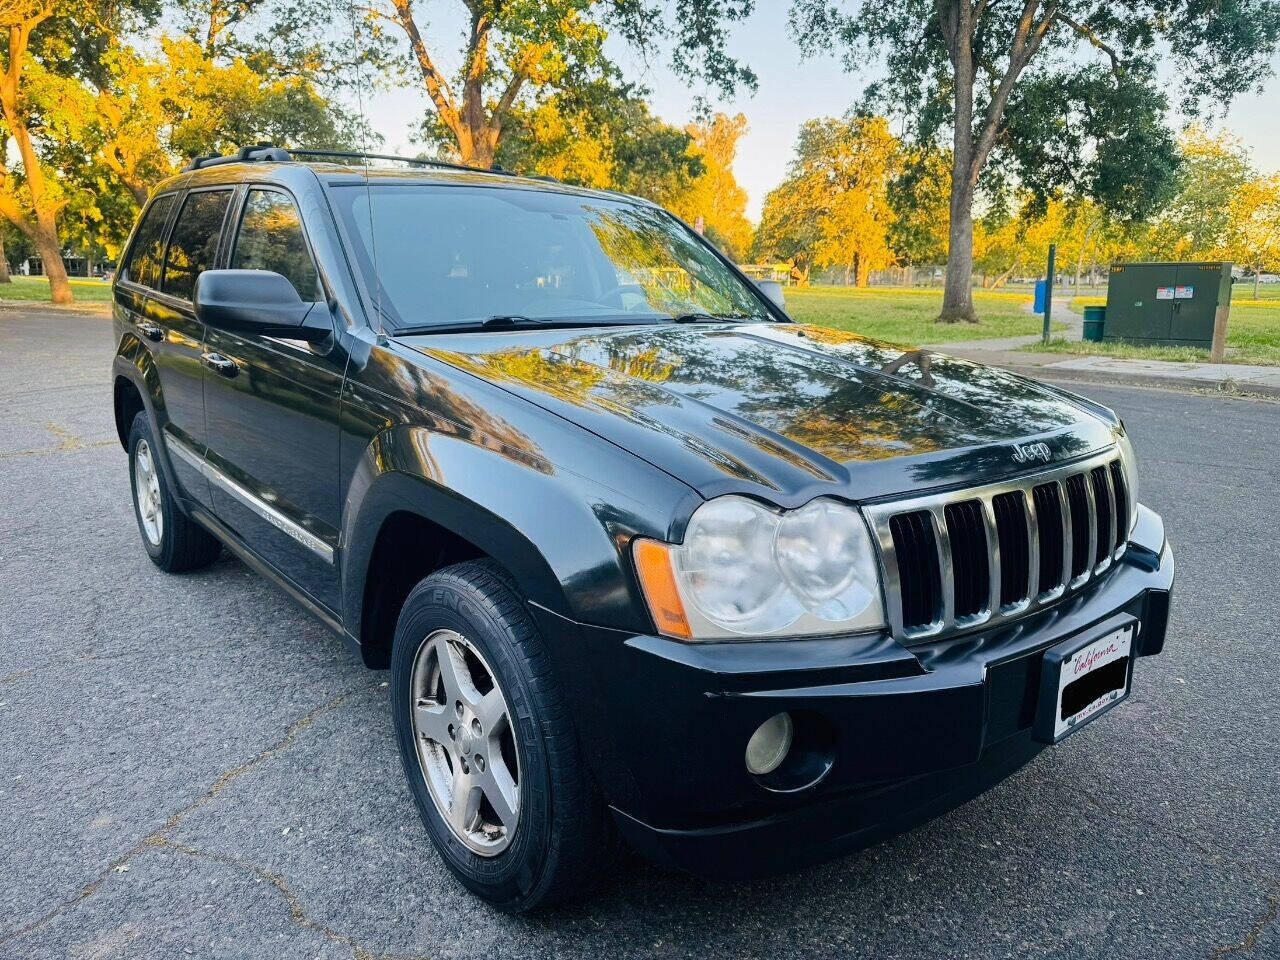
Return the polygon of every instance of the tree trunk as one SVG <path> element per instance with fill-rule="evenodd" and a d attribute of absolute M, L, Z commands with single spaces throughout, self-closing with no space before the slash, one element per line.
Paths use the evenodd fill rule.
<path fill-rule="evenodd" d="M 43 271 L 49 283 L 51 302 L 56 305 L 70 305 L 74 300 L 52 216 L 38 213 L 32 238 L 42 259 Z"/>
<path fill-rule="evenodd" d="M 938 321 L 945 323 L 963 322 L 976 323 L 977 319 L 972 300 L 973 239 L 972 210 L 976 177 L 973 170 L 974 142 L 973 120 L 974 62 L 972 43 L 972 8 L 969 0 L 962 0 L 958 4 L 946 6 L 944 27 L 953 68 L 955 106 L 948 246 L 943 301 Z"/>
<path fill-rule="evenodd" d="M 4 246 L 3 237 L 0 237 L 0 283 L 11 283 L 12 281 L 10 274 L 9 264 L 7 258 L 7 253 Z"/>
<path fill-rule="evenodd" d="M 30 205 L 34 216 L 34 223 L 23 217 L 12 196 L 6 196 L 3 201 L 5 217 L 32 239 L 41 257 L 50 286 L 51 301 L 55 304 L 70 304 L 73 299 L 58 237 L 56 216 L 60 206 L 48 193 L 44 170 L 34 148 L 27 124 L 30 118 L 24 113 L 20 99 L 19 83 L 27 54 L 30 31 L 50 15 L 53 8 L 49 7 L 29 20 L 9 24 L 8 66 L 0 80 L 0 109 L 9 128 L 9 135 L 17 147 L 22 163 Z"/>
<path fill-rule="evenodd" d="M 1253 299 L 1257 300 L 1259 297 L 1259 268 L 1255 267 L 1254 275 L 1255 275 Z"/>
<path fill-rule="evenodd" d="M 949 242 L 942 309 L 937 321 L 945 323 L 963 322 L 978 323 L 972 299 L 973 237 L 972 209 L 973 191 L 967 180 L 967 174 L 961 175 L 958 169 L 953 187 L 950 214 Z"/>
<path fill-rule="evenodd" d="M 869 261 L 864 257 L 860 256 L 857 261 L 856 274 L 856 283 L 858 288 L 866 288 L 869 284 L 869 277 L 870 271 L 868 265 Z"/>
<path fill-rule="evenodd" d="M 1018 270 L 1021 264 L 1021 255 L 1019 254 L 1014 260 L 1010 267 L 996 278 L 991 287 L 993 291 L 999 289 L 1009 278 L 1012 274 Z"/>

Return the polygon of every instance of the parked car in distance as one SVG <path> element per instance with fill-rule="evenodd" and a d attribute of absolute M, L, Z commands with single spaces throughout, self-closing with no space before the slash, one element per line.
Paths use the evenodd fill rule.
<path fill-rule="evenodd" d="M 832 857 L 902 830 L 966 801 L 1127 698 L 1139 659 L 1163 650 L 1175 566 L 1160 518 L 1141 505 L 1134 451 L 1123 423 L 1102 405 L 992 368 L 795 322 L 701 237 L 651 202 L 542 180 L 421 162 L 394 169 L 264 146 L 201 161 L 158 188 L 142 212 L 114 280 L 114 408 L 144 549 L 163 571 L 194 570 L 230 550 L 356 647 L 368 667 L 389 668 L 397 745 L 424 828 L 450 870 L 475 894 L 515 912 L 592 888 L 620 837 L 657 861 L 713 877 L 754 876 Z"/>

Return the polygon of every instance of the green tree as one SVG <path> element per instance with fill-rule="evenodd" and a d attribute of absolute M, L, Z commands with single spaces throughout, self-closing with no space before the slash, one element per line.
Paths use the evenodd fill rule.
<path fill-rule="evenodd" d="M 792 277 L 801 284 L 807 284 L 813 264 L 812 253 L 820 238 L 812 204 L 807 194 L 793 180 L 789 179 L 766 195 L 761 220 L 753 238 L 750 258 L 756 262 L 777 261 L 790 265 Z"/>
<path fill-rule="evenodd" d="M 692 135 L 653 117 L 644 99 L 647 90 L 622 81 L 611 64 L 599 79 L 563 89 L 545 88 L 512 107 L 495 158 L 502 167 L 520 172 L 547 175 L 580 185 L 617 190 L 642 196 L 666 206 L 675 206 L 704 173 L 703 161 L 696 155 Z M 449 135 L 432 116 L 424 126 L 424 138 L 438 145 L 448 145 Z"/>
<path fill-rule="evenodd" d="M 1247 150 L 1237 138 L 1223 134 L 1215 135 L 1198 126 L 1192 126 L 1184 132 L 1181 144 L 1184 162 L 1175 195 L 1164 204 L 1147 237 L 1147 254 L 1155 258 L 1182 259 L 1228 257 L 1233 235 L 1236 198 L 1255 175 Z"/>
<path fill-rule="evenodd" d="M 899 163 L 899 145 L 883 117 L 853 116 L 811 120 L 802 124 L 787 179 L 767 197 L 755 253 L 756 257 L 791 260 L 805 275 L 810 265 L 843 267 L 847 282 L 851 277 L 864 287 L 871 270 L 883 268 L 895 260 L 888 240 L 894 217 L 889 201 L 889 186 Z"/>
<path fill-rule="evenodd" d="M 1111 208 L 1138 215 L 1149 211 L 1148 195 L 1161 196 L 1177 167 L 1165 124 L 1166 100 L 1153 73 L 1157 58 L 1173 66 L 1185 112 L 1211 101 L 1216 108 L 1268 77 L 1280 32 L 1280 0 L 1143 0 L 1122 4 L 1098 0 L 1024 0 L 1020 3 L 968 0 L 792 0 L 792 23 L 806 51 L 825 52 L 835 44 L 844 49 L 846 67 L 854 72 L 879 59 L 886 74 L 866 92 L 872 103 L 902 107 L 914 138 L 923 144 L 950 140 L 952 161 L 946 286 L 940 321 L 976 321 L 971 290 L 974 247 L 974 203 L 980 180 L 994 153 L 1000 150 L 1031 189 L 1043 196 L 1052 187 L 1068 184 Z"/>
<path fill-rule="evenodd" d="M 889 183 L 888 196 L 893 215 L 889 233 L 890 246 L 899 260 L 906 264 L 939 264 L 946 258 L 950 159 L 946 152 L 930 147 L 904 150 L 901 170 Z"/>
<path fill-rule="evenodd" d="M 0 4 L 0 118 L 5 138 L 13 140 L 18 160 L 11 168 L 7 158 L 0 158 L 0 215 L 29 239 L 38 254 L 50 285 L 51 300 L 57 304 L 71 303 L 73 296 L 62 258 L 64 249 L 59 227 L 60 218 L 70 199 L 63 176 L 46 158 L 50 132 L 63 125 L 82 105 L 76 92 L 102 75 L 101 54 L 115 35 L 149 21 L 156 13 L 154 5 L 82 0 L 78 3 L 59 3 L 54 0 L 3 0 Z"/>
<path fill-rule="evenodd" d="M 687 125 L 686 131 L 692 139 L 690 150 L 701 162 L 704 169 L 687 191 L 671 205 L 671 209 L 689 223 L 703 223 L 705 236 L 732 258 L 740 260 L 746 253 L 752 238 L 753 230 L 745 214 L 748 197 L 746 191 L 738 184 L 732 169 L 738 142 L 747 130 L 747 119 L 743 113 L 732 117 L 718 112 L 710 118 Z"/>
<path fill-rule="evenodd" d="M 1229 251 L 1233 260 L 1248 267 L 1253 275 L 1253 295 L 1256 300 L 1259 294 L 1260 275 L 1264 270 L 1280 268 L 1280 173 L 1251 179 L 1239 190 L 1232 204 L 1233 239 Z"/>
<path fill-rule="evenodd" d="M 672 66 L 687 76 L 705 78 L 727 93 L 741 84 L 755 86 L 754 74 L 725 52 L 725 26 L 750 14 L 754 0 L 681 0 L 670 24 L 663 5 L 639 0 L 461 0 L 467 19 L 463 50 L 457 52 L 420 29 L 420 0 L 377 0 L 362 9 L 376 28 L 393 25 L 407 44 L 406 69 L 420 80 L 435 109 L 435 122 L 452 150 L 466 164 L 489 168 L 497 157 L 503 133 L 526 93 L 550 90 L 567 90 L 609 79 L 612 67 L 604 52 L 604 41 L 611 31 L 633 47 L 646 51 L 664 41 L 673 46 Z M 439 64 L 454 58 L 460 59 L 460 69 L 452 76 Z"/>

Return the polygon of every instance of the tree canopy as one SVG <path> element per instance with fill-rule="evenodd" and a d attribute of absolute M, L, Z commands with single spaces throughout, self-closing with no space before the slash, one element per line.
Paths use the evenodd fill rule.
<path fill-rule="evenodd" d="M 463 163 L 488 168 L 497 159 L 503 134 L 514 114 L 553 102 L 557 93 L 567 94 L 569 101 L 599 85 L 615 86 L 616 69 L 604 52 L 604 41 L 611 31 L 634 48 L 648 54 L 659 44 L 671 45 L 671 67 L 687 77 L 703 79 L 726 94 L 741 86 L 754 87 L 755 74 L 727 52 L 727 26 L 751 13 L 754 0 L 681 0 L 669 16 L 666 5 L 638 0 L 461 0 L 467 24 L 461 51 L 426 33 L 420 25 L 420 0 L 375 0 L 360 8 L 375 28 L 391 27 L 403 39 L 401 68 L 418 79 L 434 107 L 433 124 L 437 135 Z M 452 74 L 441 65 L 453 59 L 461 63 Z M 564 110 L 542 119 L 566 118 Z"/>
<path fill-rule="evenodd" d="M 801 127 L 787 179 L 767 197 L 756 249 L 757 256 L 795 261 L 803 274 L 811 267 L 839 266 L 862 287 L 867 283 L 870 271 L 890 265 L 896 260 L 889 241 L 895 217 L 889 198 L 889 187 L 901 161 L 900 146 L 884 118 L 854 114 L 844 118 L 807 120 Z"/>
<path fill-rule="evenodd" d="M 851 73 L 878 63 L 885 71 L 862 92 L 865 100 L 904 120 L 909 138 L 919 145 L 951 146 L 951 169 L 947 278 L 941 320 L 976 320 L 971 295 L 974 202 L 980 184 L 1007 190 L 1006 172 L 1041 201 L 1054 192 L 1071 191 L 1127 216 L 1145 217 L 1171 190 L 1178 166 L 1167 122 L 1168 102 L 1155 66 L 1159 60 L 1170 66 L 1179 107 L 1186 112 L 1227 103 L 1239 92 L 1257 87 L 1269 74 L 1280 31 L 1280 0 L 1146 0 L 1122 4 L 1093 0 L 1024 0 L 1020 3 L 972 0 L 792 0 L 792 23 L 803 48 L 813 55 L 838 45 Z M 999 157 L 994 178 L 987 161 Z"/>

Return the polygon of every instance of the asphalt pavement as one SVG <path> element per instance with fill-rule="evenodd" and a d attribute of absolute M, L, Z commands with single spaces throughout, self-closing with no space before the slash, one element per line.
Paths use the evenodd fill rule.
<path fill-rule="evenodd" d="M 1280 403 L 1088 384 L 1080 390 L 1120 411 L 1137 440 L 1142 500 L 1165 516 L 1180 568 L 1166 653 L 1138 662 L 1131 700 L 960 810 L 869 850 L 783 877 L 745 884 L 706 883 L 626 857 L 594 898 L 529 917 L 504 917 L 471 898 L 448 876 L 424 834 L 401 777 L 383 673 L 367 671 L 352 650 L 233 558 L 191 575 L 167 576 L 148 562 L 132 515 L 125 457 L 114 436 L 109 385 L 110 326 L 102 316 L 5 306 L 0 314 L 0 958 L 350 958 L 871 957 L 1280 958 L 1280 630 L 1277 626 L 1280 524 Z"/>

